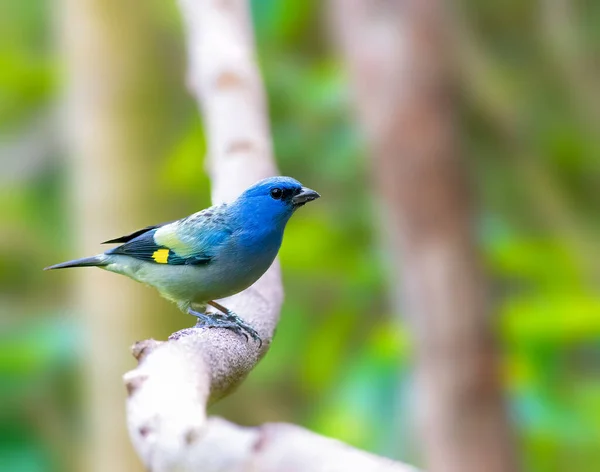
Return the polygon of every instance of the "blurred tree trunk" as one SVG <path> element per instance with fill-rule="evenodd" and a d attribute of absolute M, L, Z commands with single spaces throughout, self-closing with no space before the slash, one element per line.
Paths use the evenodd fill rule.
<path fill-rule="evenodd" d="M 386 223 L 395 252 L 394 267 L 403 278 L 401 304 L 416 337 L 419 420 L 427 469 L 433 472 L 506 472 L 516 469 L 502 398 L 497 349 L 488 323 L 484 278 L 480 270 L 472 232 L 471 207 L 455 129 L 456 119 L 451 88 L 449 16 L 442 2 L 434 0 L 384 1 L 356 0 L 334 0 L 332 13 L 354 85 L 359 115 L 371 147 L 375 180 L 384 206 Z"/>
<path fill-rule="evenodd" d="M 77 246 L 71 256 L 76 257 L 102 252 L 100 242 L 152 223 L 157 216 L 156 193 L 156 164 L 165 125 L 164 101 L 167 88 L 161 82 L 165 73 L 156 56 L 158 43 L 151 16 L 151 3 L 128 0 L 64 0 L 60 25 L 66 70 L 67 129 L 72 167 L 74 218 Z M 88 420 L 84 463 L 80 470 L 104 472 L 130 472 L 143 469 L 133 450 L 124 424 L 125 396 L 121 375 L 135 365 L 127 349 L 133 343 L 150 335 L 160 316 L 157 295 L 131 281 L 97 269 L 79 269 L 69 275 L 76 277 L 77 309 L 83 315 L 87 352 L 83 360 L 85 380 L 85 412 Z"/>

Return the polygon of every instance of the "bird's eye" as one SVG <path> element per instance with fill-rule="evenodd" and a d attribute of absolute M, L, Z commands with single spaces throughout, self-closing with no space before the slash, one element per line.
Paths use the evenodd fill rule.
<path fill-rule="evenodd" d="M 280 188 L 273 188 L 272 190 L 271 188 L 270 194 L 272 198 L 278 200 L 282 198 L 283 192 Z"/>

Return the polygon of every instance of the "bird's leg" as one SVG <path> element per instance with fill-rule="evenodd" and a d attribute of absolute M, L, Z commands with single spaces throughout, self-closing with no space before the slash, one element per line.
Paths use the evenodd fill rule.
<path fill-rule="evenodd" d="M 233 312 L 222 305 L 214 301 L 208 301 L 207 303 L 223 313 L 222 319 L 227 322 L 233 323 L 244 331 L 248 333 L 255 341 L 259 342 L 259 347 L 262 346 L 262 341 L 256 330 L 246 323 L 237 315 Z"/>
<path fill-rule="evenodd" d="M 192 304 L 189 302 L 178 302 L 177 304 L 181 311 L 185 313 L 191 314 L 191 315 L 196 317 L 198 324 L 202 325 L 211 323 L 206 323 L 206 318 L 207 316 L 213 319 L 221 320 L 225 319 L 225 315 L 218 313 L 210 313 L 210 314 L 197 311 L 192 308 Z"/>

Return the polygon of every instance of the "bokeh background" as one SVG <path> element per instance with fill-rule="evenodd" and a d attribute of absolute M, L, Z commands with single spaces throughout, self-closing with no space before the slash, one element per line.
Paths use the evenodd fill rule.
<path fill-rule="evenodd" d="M 111 18 L 105 31 L 77 21 L 84 10 L 77 1 L 5 0 L 0 5 L 0 215 L 0 470 L 21 472 L 76 471 L 95 443 L 95 421 L 108 416 L 115 434 L 125 437 L 122 413 L 125 393 L 120 377 L 125 367 L 90 390 L 89 372 L 103 352 L 89 353 L 86 347 L 94 327 L 75 272 L 43 273 L 43 266 L 82 255 L 82 234 L 99 242 L 148 224 L 180 217 L 209 205 L 209 182 L 202 167 L 207 142 L 195 104 L 185 89 L 185 44 L 179 12 L 173 1 L 116 2 L 95 0 L 87 12 Z M 477 231 L 491 286 L 494 325 L 501 342 L 503 377 L 524 469 L 531 472 L 600 471 L 600 2 L 534 1 L 477 2 L 464 0 L 457 8 L 462 36 L 460 122 L 462 145 L 478 208 Z M 392 306 L 394 294 L 384 241 L 385 227 L 373 190 L 366 147 L 354 123 L 347 76 L 332 41 L 323 3 L 315 0 L 254 0 L 252 4 L 259 60 L 267 91 L 276 156 L 282 173 L 295 177 L 323 194 L 322 200 L 296 214 L 290 225 L 280 254 L 287 297 L 275 341 L 267 356 L 236 393 L 216 406 L 213 411 L 243 425 L 279 421 L 293 422 L 373 452 L 422 465 L 415 433 L 411 336 Z M 94 42 L 110 37 L 97 56 L 108 83 L 134 80 L 136 93 L 122 100 L 117 126 L 129 157 L 104 156 L 112 163 L 100 186 L 72 182 L 80 175 L 69 128 L 80 125 L 66 109 L 77 109 L 78 79 L 73 81 L 72 41 L 86 42 L 86 31 Z M 111 313 L 124 321 L 122 333 L 101 339 L 106 353 L 119 353 L 125 366 L 133 367 L 128 345 L 148 335 L 160 339 L 193 322 L 151 291 L 97 270 L 93 280 L 97 298 L 129 298 L 137 313 Z M 118 224 L 85 233 L 90 221 L 110 219 L 111 208 L 96 216 L 84 204 L 104 197 L 119 215 Z M 95 396 L 106 398 L 101 411 L 90 415 L 88 403 Z M 97 470 L 111 470 L 112 456 L 96 456 Z M 118 454 L 135 456 L 126 441 Z"/>

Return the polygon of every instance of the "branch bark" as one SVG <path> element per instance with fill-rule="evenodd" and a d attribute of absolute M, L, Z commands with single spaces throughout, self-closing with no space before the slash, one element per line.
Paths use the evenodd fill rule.
<path fill-rule="evenodd" d="M 395 252 L 394 267 L 403 280 L 401 304 L 416 337 L 420 424 L 426 461 L 430 470 L 436 472 L 507 472 L 515 469 L 511 438 L 505 416 L 499 379 L 498 355 L 487 317 L 484 279 L 478 265 L 471 225 L 471 206 L 454 127 L 450 65 L 451 57 L 448 4 L 435 0 L 415 0 L 376 2 L 368 0 L 333 0 L 333 18 L 354 86 L 359 117 L 366 132 L 373 156 L 374 175 L 385 210 L 385 218 Z"/>
<path fill-rule="evenodd" d="M 224 304 L 243 316 L 259 333 L 263 341 L 262 349 L 255 343 L 245 341 L 231 331 L 190 328 L 174 333 L 167 342 L 148 340 L 137 343 L 132 350 L 140 365 L 123 376 L 128 392 L 127 407 L 129 433 L 135 448 L 146 467 L 154 472 L 181 471 L 287 471 L 326 470 L 330 471 L 367 470 L 409 472 L 410 467 L 365 453 L 291 425 L 265 425 L 255 428 L 242 428 L 220 419 L 206 417 L 206 405 L 232 392 L 268 350 L 278 320 L 283 297 L 279 267 L 276 262 L 265 275 L 249 289 L 226 300 Z M 245 0 L 180 0 L 188 34 L 190 63 L 189 86 L 200 102 L 209 139 L 209 170 L 213 184 L 213 202 L 229 201 L 256 180 L 276 173 L 268 127 L 264 90 L 254 60 L 252 31 L 248 6 Z"/>

